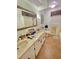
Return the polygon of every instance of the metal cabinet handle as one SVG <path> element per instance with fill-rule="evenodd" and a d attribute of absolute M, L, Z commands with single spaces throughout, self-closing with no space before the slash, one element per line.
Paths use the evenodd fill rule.
<path fill-rule="evenodd" d="M 18 47 L 17 50 L 19 49 Z"/>
<path fill-rule="evenodd" d="M 28 59 L 32 59 L 30 58 L 28 57 Z"/>
<path fill-rule="evenodd" d="M 35 51 L 35 48 L 34 49 Z"/>

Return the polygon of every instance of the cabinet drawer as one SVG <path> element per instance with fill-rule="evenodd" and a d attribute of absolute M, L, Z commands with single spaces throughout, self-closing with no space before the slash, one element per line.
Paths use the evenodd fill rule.
<path fill-rule="evenodd" d="M 25 54 L 20 58 L 18 59 L 35 59 L 35 55 L 34 46 L 30 47 L 32 48 L 29 48 L 27 52 L 25 52 Z"/>

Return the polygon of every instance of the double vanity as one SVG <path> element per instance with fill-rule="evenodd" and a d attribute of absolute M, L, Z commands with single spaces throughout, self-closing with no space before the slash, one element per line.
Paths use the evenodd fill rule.
<path fill-rule="evenodd" d="M 35 57 L 37 56 L 41 48 L 44 43 L 45 39 L 45 34 L 44 30 L 41 31 L 35 34 L 33 38 L 29 39 L 31 38 L 26 38 L 23 40 L 18 41 L 17 44 L 17 59 L 37 59 Z"/>

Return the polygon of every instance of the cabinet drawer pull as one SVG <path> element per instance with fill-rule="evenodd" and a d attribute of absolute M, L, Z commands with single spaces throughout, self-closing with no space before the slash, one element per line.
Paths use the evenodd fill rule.
<path fill-rule="evenodd" d="M 19 49 L 18 47 L 17 50 Z"/>
<path fill-rule="evenodd" d="M 35 51 L 35 48 L 34 49 Z"/>

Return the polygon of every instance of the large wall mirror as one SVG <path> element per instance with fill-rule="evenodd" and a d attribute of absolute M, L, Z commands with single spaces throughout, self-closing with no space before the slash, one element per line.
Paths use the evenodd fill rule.
<path fill-rule="evenodd" d="M 22 8 L 24 7 L 17 6 L 17 29 L 18 31 L 21 30 L 28 28 L 33 27 L 37 25 L 37 18 L 35 13 L 26 9 Z"/>

